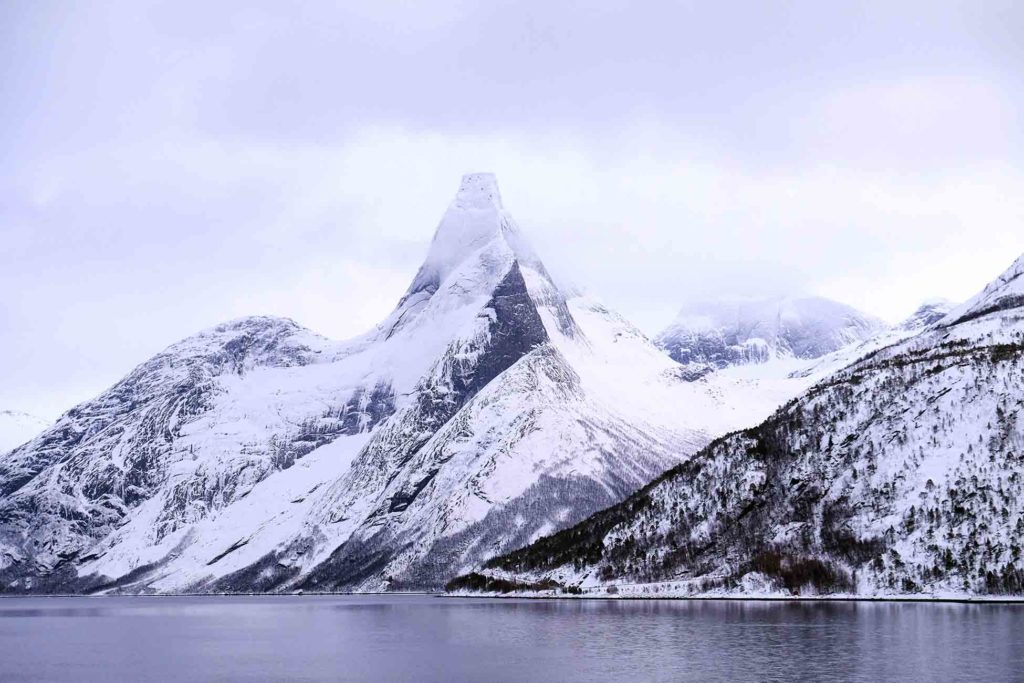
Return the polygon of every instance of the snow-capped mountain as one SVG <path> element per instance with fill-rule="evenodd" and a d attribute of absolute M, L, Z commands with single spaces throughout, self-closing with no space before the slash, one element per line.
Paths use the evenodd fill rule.
<path fill-rule="evenodd" d="M 811 380 L 768 385 L 721 376 L 710 382 L 684 382 L 678 366 L 625 320 L 590 299 L 564 296 L 503 207 L 493 175 L 467 175 L 438 227 L 425 261 L 392 314 L 373 331 L 349 342 L 333 342 L 282 318 L 254 317 L 233 321 L 185 339 L 141 365 L 96 399 L 73 408 L 39 436 L 0 458 L 0 591 L 204 591 L 367 590 L 433 587 L 491 557 L 573 523 L 621 499 L 652 477 L 689 456 L 716 435 L 759 421 Z"/>
<path fill-rule="evenodd" d="M 915 333 L 934 325 L 951 312 L 956 304 L 945 299 L 932 299 L 923 303 L 913 314 L 896 326 L 896 330 Z"/>
<path fill-rule="evenodd" d="M 923 327 L 925 331 L 880 349 L 818 383 L 757 427 L 726 436 L 622 502 L 568 529 L 489 562 L 485 572 L 460 578 L 451 587 L 489 590 L 570 588 L 601 593 L 821 593 L 962 595 L 1024 593 L 1024 307 L 1024 261 L 1024 257 L 977 296 Z"/>
<path fill-rule="evenodd" d="M 5 452 L 27 441 L 48 427 L 50 423 L 39 417 L 25 412 L 14 410 L 0 410 L 0 453 Z"/>
<path fill-rule="evenodd" d="M 898 324 L 884 329 L 858 343 L 851 344 L 819 358 L 799 364 L 798 368 L 788 371 L 788 378 L 809 378 L 820 379 L 842 369 L 861 358 L 904 340 L 938 324 L 956 305 L 951 302 L 941 299 L 932 299 L 923 303 L 909 316 Z M 782 370 L 786 371 L 786 364 L 776 360 L 768 365 L 782 365 Z"/>
<path fill-rule="evenodd" d="M 675 321 L 656 337 L 656 343 L 677 361 L 692 368 L 694 377 L 710 371 L 736 365 L 764 363 L 779 358 L 814 359 L 866 340 L 887 329 L 883 322 L 846 305 L 820 297 L 786 298 L 765 298 L 723 299 L 691 304 L 681 311 Z"/>

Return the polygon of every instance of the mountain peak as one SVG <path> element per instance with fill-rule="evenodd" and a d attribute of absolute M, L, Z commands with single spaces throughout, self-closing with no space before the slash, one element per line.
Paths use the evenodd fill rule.
<path fill-rule="evenodd" d="M 453 205 L 461 209 L 480 209 L 495 208 L 499 210 L 503 209 L 496 177 L 493 173 L 471 173 L 463 176 L 460 186 Z"/>
<path fill-rule="evenodd" d="M 451 274 L 472 255 L 486 247 L 500 241 L 499 248 L 508 248 L 517 257 L 530 261 L 534 260 L 532 252 L 518 233 L 518 229 L 510 215 L 503 207 L 495 175 L 491 173 L 471 173 L 463 176 L 454 200 L 450 203 L 436 230 L 426 258 L 408 291 L 399 304 L 399 308 L 422 293 L 432 295 Z"/>
<path fill-rule="evenodd" d="M 447 273 L 467 256 L 495 238 L 516 230 L 514 222 L 503 208 L 495 176 L 489 173 L 475 173 L 463 176 L 458 192 L 449 206 L 436 230 L 423 268 L 434 268 L 442 281 Z"/>

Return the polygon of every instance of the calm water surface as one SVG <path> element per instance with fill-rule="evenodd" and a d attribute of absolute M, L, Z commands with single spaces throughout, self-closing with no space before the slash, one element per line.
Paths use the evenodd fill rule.
<path fill-rule="evenodd" d="M 297 597 L 69 598 L 0 598 L 0 681 L 574 681 L 988 681 L 1024 681 L 1024 606 L 1002 605 L 633 601 L 556 601 L 449 599 L 420 596 Z"/>

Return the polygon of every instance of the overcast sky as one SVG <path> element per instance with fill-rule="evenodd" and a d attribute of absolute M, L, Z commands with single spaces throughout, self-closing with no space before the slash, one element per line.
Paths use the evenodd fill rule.
<path fill-rule="evenodd" d="M 385 316 L 409 283 L 463 172 L 494 171 L 506 204 L 552 271 L 603 299 L 652 334 L 685 302 L 725 294 L 812 293 L 830 296 L 895 321 L 929 297 L 967 298 L 1024 252 L 1024 7 L 1018 2 L 585 2 L 368 2 L 362 3 L 62 2 L 15 0 L 0 4 L 0 407 L 52 416 L 99 392 L 167 344 L 220 321 L 255 313 L 285 315 L 334 338 L 364 332 Z"/>

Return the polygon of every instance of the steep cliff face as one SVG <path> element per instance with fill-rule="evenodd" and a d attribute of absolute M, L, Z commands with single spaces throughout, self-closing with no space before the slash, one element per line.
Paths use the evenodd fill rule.
<path fill-rule="evenodd" d="M 452 587 L 575 586 L 594 592 L 640 593 L 671 592 L 918 594 L 952 595 L 1024 592 L 1024 506 L 1024 303 L 1018 296 L 1022 258 L 978 296 L 934 322 L 921 333 L 874 352 L 818 383 L 757 427 L 724 437 L 626 500 L 566 530 L 489 562 L 487 573 L 459 580 Z"/>
<path fill-rule="evenodd" d="M 759 420 L 810 378 L 770 388 L 723 376 L 712 382 L 684 382 L 679 366 L 622 318 L 591 300 L 563 295 L 504 208 L 493 175 L 467 175 L 438 227 L 427 257 L 395 310 L 375 330 L 348 342 L 332 342 L 281 318 L 246 318 L 192 336 L 143 364 L 96 399 L 75 407 L 42 434 L 0 458 L 0 591 L 284 591 L 302 588 L 361 590 L 438 587 L 455 574 L 612 504 L 706 444 L 710 437 Z"/>

